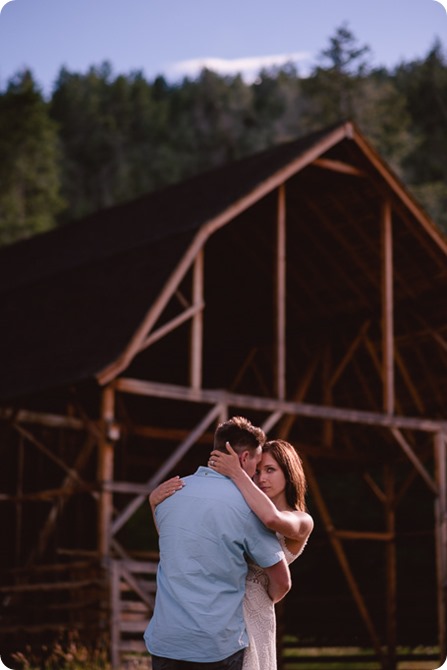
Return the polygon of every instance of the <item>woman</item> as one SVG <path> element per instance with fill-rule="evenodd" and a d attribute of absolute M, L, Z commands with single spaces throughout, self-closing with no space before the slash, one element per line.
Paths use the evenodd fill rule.
<path fill-rule="evenodd" d="M 253 481 L 241 467 L 237 453 L 226 442 L 227 454 L 217 450 L 212 451 L 208 463 L 209 467 L 222 474 L 231 478 L 253 511 L 267 527 L 276 532 L 289 564 L 300 555 L 313 528 L 313 520 L 305 510 L 306 481 L 300 458 L 291 444 L 281 440 L 274 440 L 264 444 L 262 458 Z M 253 564 L 249 564 L 244 602 L 244 614 L 249 641 L 244 657 L 243 670 L 276 670 L 276 622 L 274 606 L 267 592 L 268 578 L 262 569 Z M 156 505 L 183 486 L 180 477 L 174 477 L 158 486 L 148 497 L 153 512 Z"/>
<path fill-rule="evenodd" d="M 212 469 L 231 478 L 243 495 L 247 503 L 253 511 L 267 527 L 276 532 L 289 564 L 298 557 L 303 550 L 313 527 L 312 517 L 306 512 L 305 497 L 307 486 L 301 460 L 293 446 L 282 440 L 273 440 L 266 443 L 263 448 L 263 455 L 253 482 L 241 467 L 237 455 L 227 442 L 228 455 L 219 451 L 212 451 L 208 464 Z M 277 666 L 276 659 L 276 620 L 274 606 L 267 593 L 267 578 L 262 569 L 255 565 L 249 564 L 244 602 L 244 614 L 249 641 L 249 647 L 245 650 L 243 670 L 275 670 Z"/>

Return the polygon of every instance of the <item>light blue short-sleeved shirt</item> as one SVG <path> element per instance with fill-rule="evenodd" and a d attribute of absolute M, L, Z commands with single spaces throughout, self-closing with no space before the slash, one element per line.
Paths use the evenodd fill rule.
<path fill-rule="evenodd" d="M 180 660 L 199 662 L 220 661 L 248 645 L 242 609 L 247 569 L 246 554 L 260 567 L 269 567 L 279 562 L 284 556 L 276 536 L 264 526 L 249 508 L 236 486 L 227 478 L 206 467 L 200 467 L 195 474 L 184 478 L 185 486 L 155 508 L 159 535 L 160 560 L 157 576 L 157 589 L 154 613 L 145 632 L 144 637 L 149 652 L 158 656 Z"/>

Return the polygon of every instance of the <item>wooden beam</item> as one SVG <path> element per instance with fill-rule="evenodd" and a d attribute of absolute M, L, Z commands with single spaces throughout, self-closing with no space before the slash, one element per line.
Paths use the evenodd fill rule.
<path fill-rule="evenodd" d="M 23 495 L 23 484 L 24 462 L 24 449 L 23 436 L 19 436 L 19 440 L 17 460 L 17 482 L 16 495 L 18 499 L 16 506 L 15 539 L 15 561 L 16 565 L 20 565 L 21 561 L 21 549 L 23 508 L 21 502 L 21 498 Z"/>
<path fill-rule="evenodd" d="M 245 373 L 249 369 L 253 362 L 257 353 L 257 347 L 252 347 L 246 356 L 244 360 L 228 388 L 232 391 L 236 389 L 243 378 Z"/>
<path fill-rule="evenodd" d="M 102 560 L 107 559 L 110 553 L 111 526 L 113 511 L 113 495 L 111 491 L 107 490 L 105 485 L 114 480 L 114 442 L 110 438 L 110 429 L 113 425 L 115 413 L 115 392 L 112 386 L 109 385 L 103 389 L 101 411 L 102 437 L 99 442 L 98 447 L 98 456 L 97 479 L 100 489 L 98 503 L 98 551 Z"/>
<path fill-rule="evenodd" d="M 379 405 L 377 399 L 374 394 L 371 385 L 365 377 L 364 369 L 355 357 L 352 361 L 352 365 L 354 373 L 357 379 L 361 389 L 367 402 L 367 406 L 379 412 Z M 365 339 L 365 348 L 367 348 L 367 343 Z"/>
<path fill-rule="evenodd" d="M 271 388 L 265 381 L 262 376 L 256 363 L 256 357 L 260 348 L 254 347 L 249 351 L 234 378 L 230 383 L 228 388 L 231 392 L 237 389 L 247 370 L 251 369 L 259 385 L 260 390 L 267 396 L 271 394 Z"/>
<path fill-rule="evenodd" d="M 403 358 L 397 348 L 395 348 L 395 358 L 397 367 L 408 390 L 417 408 L 421 413 L 421 414 L 425 414 L 426 410 L 425 405 L 417 388 L 413 381 Z"/>
<path fill-rule="evenodd" d="M 285 184 L 281 184 L 278 190 L 277 217 L 277 236 L 276 259 L 276 391 L 278 399 L 284 399 L 286 396 L 286 197 Z"/>
<path fill-rule="evenodd" d="M 386 494 L 378 485 L 368 472 L 363 473 L 363 478 L 369 487 L 376 497 L 380 502 L 385 503 L 386 499 Z"/>
<path fill-rule="evenodd" d="M 21 578 L 44 573 L 51 575 L 58 572 L 70 572 L 93 568 L 95 565 L 95 559 L 89 561 L 87 560 L 70 562 L 45 564 L 41 564 L 30 566 L 20 566 L 11 569 L 11 573 L 20 577 Z"/>
<path fill-rule="evenodd" d="M 432 338 L 440 345 L 443 350 L 443 351 L 447 352 L 447 340 L 444 338 L 437 332 L 431 328 L 430 327 L 429 332 Z"/>
<path fill-rule="evenodd" d="M 61 582 L 51 582 L 45 583 L 41 582 L 37 584 L 24 584 L 5 586 L 0 587 L 0 593 L 23 593 L 30 592 L 66 590 L 74 590 L 93 585 L 102 586 L 102 582 L 98 579 L 92 578 L 91 579 L 79 580 L 73 580 Z"/>
<path fill-rule="evenodd" d="M 148 338 L 151 331 L 165 308 L 193 263 L 197 255 L 205 243 L 208 237 L 206 229 L 201 228 L 191 244 L 163 287 L 156 300 L 153 302 L 139 327 L 134 334 L 126 348 L 116 360 L 107 366 L 101 371 L 97 375 L 98 382 L 103 385 L 108 383 L 114 379 L 119 373 L 126 369 L 140 349 L 144 341 Z"/>
<path fill-rule="evenodd" d="M 434 400 L 437 404 L 436 411 L 443 415 L 445 410 L 445 392 L 437 377 L 441 377 L 435 373 L 439 370 L 445 370 L 447 366 L 445 361 L 439 361 L 433 365 L 433 359 L 429 354 L 434 353 L 435 349 L 429 345 L 428 347 L 423 347 L 418 343 L 414 342 L 410 344 L 411 349 L 410 354 L 413 366 L 418 368 L 418 379 L 419 385 L 423 385 L 426 397 L 430 398 L 432 407 L 434 406 Z"/>
<path fill-rule="evenodd" d="M 121 430 L 126 430 L 130 433 L 141 436 L 146 438 L 180 443 L 188 434 L 189 430 L 185 428 L 168 428 L 155 426 L 133 425 L 128 427 L 123 424 Z M 209 430 L 197 439 L 197 443 L 208 444 L 213 444 L 213 433 Z"/>
<path fill-rule="evenodd" d="M 37 544 L 30 555 L 27 561 L 27 565 L 31 565 L 35 559 L 40 557 L 44 552 L 51 536 L 55 532 L 57 521 L 61 514 L 68 499 L 68 495 L 66 496 L 57 498 L 54 502 L 39 533 Z M 81 488 L 83 491 L 89 490 L 89 486 L 80 477 L 79 473 L 83 470 L 89 459 L 95 445 L 95 439 L 93 434 L 89 433 L 85 442 L 77 456 L 73 467 L 68 472 L 62 483 L 62 488 L 67 494 L 74 489 L 75 486 L 82 484 Z M 90 491 L 90 494 L 95 498 L 97 498 L 98 493 Z"/>
<path fill-rule="evenodd" d="M 324 349 L 322 372 L 322 398 L 325 406 L 333 406 L 333 388 L 329 381 L 332 365 L 332 360 L 331 341 L 329 338 Z M 332 447 L 334 431 L 333 421 L 329 420 L 324 420 L 322 426 L 322 435 L 321 439 L 322 443 L 325 447 Z"/>
<path fill-rule="evenodd" d="M 372 342 L 368 336 L 365 336 L 364 341 L 366 349 L 370 356 L 373 364 L 376 370 L 379 377 L 382 381 L 382 387 L 383 385 L 383 367 L 381 363 L 380 359 L 377 353 L 375 344 Z M 395 397 L 395 405 L 398 412 L 402 413 L 402 403 L 396 395 Z"/>
<path fill-rule="evenodd" d="M 386 610 L 387 630 L 388 661 L 390 670 L 396 669 L 397 622 L 397 562 L 396 541 L 395 534 L 396 530 L 395 523 L 395 485 L 394 472 L 389 464 L 385 464 L 384 468 L 385 514 L 385 521 L 387 532 L 389 536 L 386 548 L 386 582 L 387 604 Z"/>
<path fill-rule="evenodd" d="M 76 430 L 86 430 L 85 422 L 78 418 L 48 413 L 25 410 L 17 410 L 13 408 L 4 407 L 0 409 L 0 419 L 7 421 L 13 421 L 18 424 L 23 423 L 33 424 L 53 428 L 64 428 Z"/>
<path fill-rule="evenodd" d="M 148 493 L 163 480 L 193 445 L 199 436 L 203 434 L 210 424 L 219 417 L 221 418 L 224 411 L 223 405 L 218 403 L 214 406 L 188 435 L 185 439 L 162 465 L 159 469 L 147 482 L 147 491 L 139 495 L 130 502 L 120 513 L 114 521 L 111 530 L 114 536 L 140 506 L 145 502 Z"/>
<path fill-rule="evenodd" d="M 325 225 L 326 246 L 332 246 L 332 240 L 336 240 L 342 249 L 346 251 L 352 262 L 360 273 L 368 279 L 372 290 L 377 290 L 378 277 L 372 268 L 369 268 L 358 254 L 358 250 L 345 233 L 337 226 L 333 224 L 333 220 L 320 209 L 319 205 L 312 201 L 308 201 L 307 205 L 310 211 L 312 211 L 315 217 Z M 367 307 L 371 310 L 372 306 L 367 303 Z M 356 293 L 363 294 L 357 288 Z M 345 270 L 341 270 L 344 276 L 346 274 Z M 365 296 L 363 296 L 364 301 L 366 302 Z M 343 266 L 338 263 L 339 267 Z M 346 214 L 342 211 L 344 216 Z"/>
<path fill-rule="evenodd" d="M 90 486 L 84 482 L 77 471 L 68 465 L 48 448 L 29 431 L 21 426 L 14 424 L 15 430 L 21 434 L 26 440 L 32 444 L 65 472 L 78 483 L 79 487 L 90 491 Z"/>
<path fill-rule="evenodd" d="M 202 384 L 203 335 L 203 307 L 195 312 L 191 326 L 190 355 L 190 383 L 193 389 L 199 389 Z M 194 263 L 192 295 L 193 293 L 193 306 L 203 306 L 204 280 L 204 253 L 203 248 L 198 253 Z"/>
<path fill-rule="evenodd" d="M 304 226 L 300 234 L 303 240 L 303 247 L 306 247 L 306 237 L 309 242 L 309 246 L 314 247 L 326 269 L 334 275 L 338 277 L 337 286 L 333 287 L 335 293 L 340 292 L 339 283 L 345 283 L 347 288 L 359 299 L 357 304 L 364 307 L 365 310 L 369 308 L 369 304 L 363 291 L 359 286 L 355 275 L 338 259 L 337 254 L 334 254 L 331 244 L 328 244 L 326 238 L 313 230 L 311 226 Z M 327 217 L 322 218 L 317 207 L 314 204 L 311 209 L 317 217 L 324 221 L 325 226 L 331 225 L 331 220 Z M 307 296 L 313 301 L 315 301 L 315 291 L 314 294 Z M 298 275 L 298 270 L 292 266 L 292 273 L 295 269 L 294 275 Z M 302 269 L 299 269 L 302 278 Z M 299 276 L 293 277 L 298 280 Z"/>
<path fill-rule="evenodd" d="M 418 319 L 421 325 L 420 329 L 409 332 L 398 334 L 396 334 L 395 340 L 397 343 L 405 345 L 418 343 L 420 340 L 425 341 L 429 338 L 433 338 L 445 354 L 447 351 L 447 341 L 438 330 L 435 330 L 429 326 L 424 320 Z M 445 330 L 447 326 L 443 325 L 439 327 L 439 331 Z M 416 318 L 418 318 L 416 314 L 411 314 Z"/>
<path fill-rule="evenodd" d="M 404 479 L 395 495 L 396 507 L 401 504 L 408 491 L 412 485 L 419 475 L 418 471 L 416 469 L 412 468 Z M 426 448 L 424 452 L 419 451 L 418 457 L 422 464 L 428 461 L 432 461 L 432 445 L 431 443 L 429 449 Z M 432 436 L 429 436 L 430 442 L 432 442 Z"/>
<path fill-rule="evenodd" d="M 385 532 L 362 531 L 340 530 L 334 530 L 332 531 L 335 537 L 342 539 L 355 540 L 365 540 L 382 541 L 387 542 L 394 538 L 394 533 L 389 531 Z"/>
<path fill-rule="evenodd" d="M 381 241 L 382 263 L 382 370 L 383 392 L 383 409 L 388 414 L 393 414 L 395 405 L 394 370 L 394 316 L 393 293 L 393 245 L 392 230 L 391 207 L 390 203 L 387 199 L 383 204 L 381 218 Z"/>
<path fill-rule="evenodd" d="M 151 333 L 141 344 L 140 351 L 145 349 L 164 337 L 178 327 L 188 320 L 196 316 L 204 307 L 203 303 L 198 303 L 190 307 L 170 321 Z"/>
<path fill-rule="evenodd" d="M 434 439 L 435 463 L 436 478 L 438 489 L 438 495 L 435 501 L 435 533 L 436 549 L 437 583 L 438 623 L 438 635 L 440 654 L 440 661 L 443 662 L 447 655 L 447 438 L 446 434 L 438 433 Z"/>
<path fill-rule="evenodd" d="M 188 309 L 191 305 L 191 304 L 188 300 L 183 294 L 179 288 L 176 289 L 173 295 L 177 298 L 177 299 L 184 309 Z"/>
<path fill-rule="evenodd" d="M 30 493 L 18 493 L 14 495 L 0 493 L 0 502 L 14 502 L 18 504 L 28 501 L 50 502 L 55 500 L 59 503 L 63 500 L 71 497 L 78 492 L 75 486 L 73 487 L 62 486 L 61 488 L 43 490 Z M 91 491 L 94 490 L 93 485 L 92 484 Z M 21 527 L 17 524 L 18 529 Z"/>
<path fill-rule="evenodd" d="M 133 482 L 123 481 L 112 481 L 108 482 L 104 485 L 104 489 L 111 492 L 116 493 L 135 495 L 142 495 L 146 496 L 151 492 L 148 488 L 147 484 L 138 484 Z"/>
<path fill-rule="evenodd" d="M 376 256 L 378 251 L 376 243 L 372 237 L 368 226 L 356 226 L 356 232 L 365 245 L 365 251 L 368 249 L 372 257 Z M 399 282 L 401 294 L 407 295 L 410 300 L 414 300 L 415 297 L 412 285 L 405 279 L 401 271 L 395 266 L 393 270 L 394 285 L 397 286 Z M 350 213 L 346 206 L 346 202 L 338 200 L 333 201 L 334 206 L 343 214 L 344 218 L 349 217 Z M 389 199 L 389 192 L 384 191 L 382 199 L 382 212 L 383 210 L 383 203 L 386 203 Z M 401 244 L 399 248 L 400 267 L 402 264 L 402 255 L 403 249 Z M 395 212 L 394 207 L 393 209 L 393 215 Z"/>
<path fill-rule="evenodd" d="M 142 342 L 146 338 L 188 270 L 191 266 L 197 254 L 204 245 L 209 237 L 217 231 L 268 194 L 272 192 L 296 173 L 311 163 L 351 133 L 351 124 L 347 123 L 336 128 L 313 147 L 270 176 L 252 190 L 211 219 L 205 221 L 178 264 L 167 281 L 155 302 L 151 305 L 142 322 L 125 349 L 117 359 L 97 374 L 97 378 L 100 384 L 105 384 L 116 378 L 118 374 L 127 368 L 133 358 L 138 352 Z"/>
<path fill-rule="evenodd" d="M 269 417 L 262 423 L 261 427 L 263 431 L 267 434 L 273 427 L 275 425 L 280 421 L 284 414 L 280 411 L 276 411 L 269 415 Z"/>
<path fill-rule="evenodd" d="M 110 573 L 110 591 L 109 595 L 110 599 L 110 628 L 111 666 L 112 670 L 119 670 L 120 666 L 120 655 L 119 651 L 120 635 L 121 605 L 120 589 L 121 587 L 120 561 L 112 559 Z"/>
<path fill-rule="evenodd" d="M 297 402 L 301 401 L 305 396 L 313 379 L 320 360 L 320 351 L 318 350 L 310 361 L 304 374 L 300 379 L 294 394 L 292 399 Z M 279 435 L 285 439 L 287 438 L 297 417 L 294 413 L 289 415 L 284 415 L 279 428 Z"/>
<path fill-rule="evenodd" d="M 367 177 L 366 173 L 362 170 L 354 166 L 344 162 L 338 160 L 334 160 L 325 158 L 318 158 L 313 161 L 312 165 L 320 168 L 329 170 L 341 173 L 359 177 Z"/>
<path fill-rule="evenodd" d="M 391 428 L 391 432 L 402 449 L 426 483 L 435 495 L 438 495 L 438 490 L 437 486 L 409 444 L 400 431 L 396 428 Z"/>
<path fill-rule="evenodd" d="M 231 393 L 225 390 L 192 389 L 192 388 L 128 378 L 119 378 L 113 383 L 116 391 L 146 396 L 166 398 L 188 402 L 211 404 L 220 404 L 240 408 L 271 412 L 280 411 L 285 414 L 321 419 L 330 419 L 344 422 L 385 427 L 392 427 L 429 432 L 447 431 L 447 421 L 426 418 L 394 416 L 372 412 L 333 407 L 328 407 L 306 403 L 280 400 L 276 399 Z"/>
<path fill-rule="evenodd" d="M 396 194 L 406 208 L 417 220 L 440 249 L 443 253 L 447 255 L 447 240 L 441 231 L 421 208 L 399 180 L 390 170 L 384 161 L 368 142 L 358 131 L 352 123 L 351 125 L 352 133 L 352 138 L 381 176 L 386 183 Z"/>
<path fill-rule="evenodd" d="M 352 359 L 359 346 L 362 342 L 371 324 L 371 319 L 367 319 L 361 326 L 357 335 L 354 339 L 340 362 L 328 380 L 328 384 L 332 387 L 334 386 Z"/>

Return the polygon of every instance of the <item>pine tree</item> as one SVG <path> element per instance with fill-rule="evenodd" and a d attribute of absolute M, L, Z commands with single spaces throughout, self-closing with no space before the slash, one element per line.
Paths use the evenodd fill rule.
<path fill-rule="evenodd" d="M 48 106 L 36 86 L 30 71 L 24 71 L 10 81 L 5 92 L 0 95 L 0 154 L 2 158 L 0 165 L 0 244 L 6 244 L 50 229 L 56 225 L 56 216 L 64 206 L 60 193 L 59 166 L 60 155 L 56 125 L 48 117 Z"/>

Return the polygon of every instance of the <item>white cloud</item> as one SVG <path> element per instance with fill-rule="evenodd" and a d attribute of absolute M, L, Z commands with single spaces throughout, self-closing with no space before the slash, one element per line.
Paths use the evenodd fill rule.
<path fill-rule="evenodd" d="M 261 69 L 267 69 L 275 67 L 280 67 L 290 62 L 296 65 L 299 63 L 304 64 L 304 70 L 302 73 L 300 67 L 300 74 L 304 75 L 308 70 L 310 65 L 311 54 L 307 52 L 291 52 L 293 53 L 241 58 L 229 59 L 210 57 L 205 57 L 181 61 L 168 65 L 165 70 L 166 77 L 177 79 L 183 77 L 195 78 L 204 67 L 224 76 L 241 74 L 244 80 L 249 83 L 255 80 Z"/>

